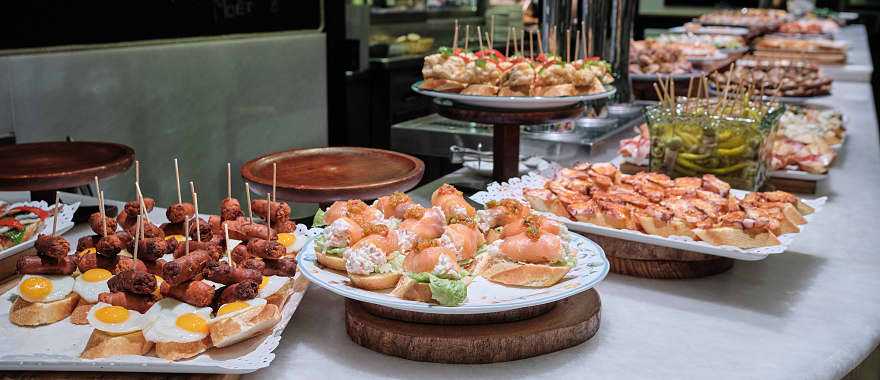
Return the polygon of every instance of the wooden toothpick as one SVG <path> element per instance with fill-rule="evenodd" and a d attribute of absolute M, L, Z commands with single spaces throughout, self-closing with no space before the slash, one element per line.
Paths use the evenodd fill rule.
<path fill-rule="evenodd" d="M 454 19 L 454 28 L 453 49 L 453 54 L 457 48 L 458 44 L 459 27 L 459 23 L 458 19 Z"/>
<path fill-rule="evenodd" d="M 144 199 L 139 183 L 135 182 L 135 185 L 137 194 L 137 198 L 139 202 L 140 208 L 140 214 L 143 214 L 148 223 L 150 220 L 146 210 Z"/>
<path fill-rule="evenodd" d="M 469 24 L 467 24 L 465 30 L 465 32 L 464 49 L 466 53 L 468 51 L 469 43 L 469 31 L 470 27 Z"/>
<path fill-rule="evenodd" d="M 246 192 L 246 197 L 248 208 L 249 222 L 253 224 L 253 216 L 251 204 L 251 194 L 249 184 L 248 182 L 245 182 Z"/>
<path fill-rule="evenodd" d="M 141 214 L 138 214 L 136 218 L 136 227 L 134 241 L 133 258 L 136 262 L 138 256 L 139 242 L 142 236 L 143 223 Z"/>
<path fill-rule="evenodd" d="M 266 217 L 267 225 L 267 240 L 271 240 L 270 239 L 271 236 L 269 231 L 271 230 L 271 215 L 272 217 L 271 208 L 271 194 L 267 194 L 267 198 L 270 202 L 267 202 L 267 213 Z"/>
<path fill-rule="evenodd" d="M 190 226 L 189 222 L 192 218 L 185 218 L 184 224 L 185 232 L 185 238 L 184 242 L 185 246 L 185 255 L 189 255 L 189 245 L 188 243 L 190 235 Z"/>
<path fill-rule="evenodd" d="M 478 25 L 477 28 L 477 32 L 479 45 L 480 47 L 480 51 L 484 50 L 483 39 L 482 35 L 481 26 Z"/>
<path fill-rule="evenodd" d="M 272 201 L 276 201 L 276 186 L 277 182 L 276 178 L 277 174 L 277 163 L 273 163 L 273 167 L 272 186 Z"/>
<path fill-rule="evenodd" d="M 198 200 L 197 193 L 193 192 L 192 195 L 195 215 L 196 231 L 197 241 L 201 242 L 200 229 L 200 220 L 199 215 Z"/>
<path fill-rule="evenodd" d="M 135 174 L 136 178 L 135 182 L 139 182 L 140 180 L 140 169 L 139 160 L 136 160 L 135 163 Z"/>
<path fill-rule="evenodd" d="M 234 262 L 231 256 L 231 251 L 229 243 L 229 235 L 227 222 L 224 222 L 223 225 L 224 229 L 225 241 L 225 245 L 227 257 L 230 266 L 234 268 L 235 266 Z"/>
<path fill-rule="evenodd" d="M 495 32 L 494 34 L 495 14 L 491 15 L 490 21 L 489 38 L 487 38 L 488 47 L 491 49 L 494 49 L 494 40 Z"/>
<path fill-rule="evenodd" d="M 510 39 L 511 33 L 511 29 L 513 29 L 509 27 L 507 30 L 507 34 L 505 48 L 505 57 L 508 57 L 509 55 Z M 514 40 L 514 44 L 515 46 L 515 42 Z"/>
<path fill-rule="evenodd" d="M 178 203 L 182 203 L 182 197 L 181 192 L 180 179 L 178 163 L 178 159 L 174 158 L 175 177 L 176 181 L 176 187 L 177 191 Z"/>
<path fill-rule="evenodd" d="M 227 162 L 227 198 L 232 198 L 231 195 L 231 163 Z"/>
<path fill-rule="evenodd" d="M 571 60 L 571 54 L 570 56 L 571 51 L 570 47 L 570 42 L 571 30 L 567 28 L 566 33 L 566 62 L 570 62 Z"/>
<path fill-rule="evenodd" d="M 103 236 L 107 237 L 107 231 L 106 218 L 107 218 L 104 205 L 104 194 L 102 190 L 99 194 L 99 208 L 102 218 L 102 230 Z"/>
<path fill-rule="evenodd" d="M 52 236 L 56 235 L 57 229 L 57 223 L 59 210 L 60 192 L 56 191 L 53 220 Z"/>

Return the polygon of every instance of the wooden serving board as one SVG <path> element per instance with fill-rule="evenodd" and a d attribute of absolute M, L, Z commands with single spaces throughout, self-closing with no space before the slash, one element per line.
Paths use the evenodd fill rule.
<path fill-rule="evenodd" d="M 495 313 L 483 322 L 470 316 L 466 318 L 467 325 L 447 315 L 425 314 L 417 317 L 422 323 L 408 322 L 384 317 L 370 312 L 377 310 L 357 301 L 346 300 L 346 317 L 347 333 L 355 343 L 380 353 L 417 361 L 463 364 L 476 364 L 502 362 L 528 358 L 568 348 L 585 342 L 597 333 L 600 322 L 601 301 L 595 289 L 590 290 L 557 302 L 544 313 L 525 319 L 519 318 L 532 315 L 532 311 L 522 313 L 516 310 L 502 313 Z M 500 317 L 496 314 L 507 314 L 515 321 L 494 323 Z M 409 313 L 403 313 L 404 318 L 413 318 Z M 452 328 L 449 323 L 457 324 Z"/>
<path fill-rule="evenodd" d="M 19 144 L 0 147 L 0 166 L 3 170 L 0 174 L 0 191 L 44 191 L 75 187 L 91 183 L 94 177 L 105 178 L 124 172 L 130 167 L 134 159 L 134 150 L 127 146 L 113 143 L 95 142 L 40 142 L 38 143 Z"/>
<path fill-rule="evenodd" d="M 733 267 L 734 259 L 730 258 L 704 254 L 620 239 L 599 235 L 583 233 L 587 237 L 602 246 L 611 265 L 611 272 L 637 277 L 660 279 L 683 279 L 704 277 L 724 272 Z"/>

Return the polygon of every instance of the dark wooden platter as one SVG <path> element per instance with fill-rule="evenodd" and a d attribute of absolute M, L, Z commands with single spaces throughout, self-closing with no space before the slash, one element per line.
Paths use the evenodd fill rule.
<path fill-rule="evenodd" d="M 247 162 L 240 169 L 242 177 L 251 183 L 255 192 L 264 195 L 272 191 L 273 164 L 277 164 L 277 198 L 289 201 L 300 202 L 322 203 L 352 199 L 374 199 L 398 191 L 406 191 L 412 189 L 421 179 L 424 173 L 424 163 L 419 159 L 406 154 L 378 149 L 351 147 L 330 147 L 326 148 L 300 149 L 268 154 Z"/>
<path fill-rule="evenodd" d="M 470 364 L 504 362 L 537 356 L 575 346 L 588 340 L 597 333 L 600 323 L 601 300 L 594 288 L 557 302 L 552 307 L 522 311 L 515 310 L 485 315 L 488 319 L 481 322 L 478 316 L 468 316 L 461 320 L 448 315 L 424 314 L 420 316 L 406 315 L 414 313 L 397 311 L 387 316 L 387 310 L 373 308 L 355 300 L 346 300 L 346 321 L 347 333 L 355 343 L 378 352 L 411 360 L 442 363 Z"/>
<path fill-rule="evenodd" d="M 5 146 L 0 148 L 0 191 L 44 191 L 75 187 L 91 183 L 94 177 L 105 178 L 124 172 L 132 165 L 134 158 L 134 149 L 120 144 L 101 142 L 39 142 Z"/>

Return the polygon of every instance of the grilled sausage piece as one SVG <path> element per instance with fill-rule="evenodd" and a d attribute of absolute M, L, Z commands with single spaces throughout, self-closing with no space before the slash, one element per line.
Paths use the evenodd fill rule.
<path fill-rule="evenodd" d="M 80 272 L 83 273 L 91 269 L 99 268 L 114 272 L 119 256 L 108 257 L 94 253 L 86 253 L 78 256 L 76 260 L 76 264 Z"/>
<path fill-rule="evenodd" d="M 111 292 L 126 292 L 145 295 L 150 295 L 157 289 L 157 281 L 155 276 L 146 272 L 139 272 L 132 270 L 124 270 L 108 280 L 107 284 Z"/>
<path fill-rule="evenodd" d="M 115 235 L 109 235 L 103 237 L 96 243 L 95 247 L 97 252 L 102 255 L 110 257 L 112 256 L 116 256 L 120 251 L 124 249 L 126 245 L 120 237 Z"/>
<path fill-rule="evenodd" d="M 200 241 L 205 242 L 212 240 L 213 236 L 213 232 L 211 227 L 209 223 L 201 218 L 197 218 L 190 223 L 190 239 L 197 240 L 200 236 Z"/>
<path fill-rule="evenodd" d="M 174 253 L 178 245 L 176 240 L 174 239 L 165 240 L 164 238 L 146 238 L 140 240 L 138 244 L 138 258 L 147 261 L 155 261 L 161 258 L 165 255 Z M 133 247 L 128 250 L 133 253 Z"/>
<path fill-rule="evenodd" d="M 146 267 L 143 261 L 121 256 L 116 256 L 116 261 L 114 267 L 110 271 L 115 275 L 125 271 L 129 271 L 146 272 Z"/>
<path fill-rule="evenodd" d="M 291 212 L 290 206 L 284 202 L 271 202 L 271 220 L 273 224 L 278 221 L 289 219 Z M 269 201 L 265 199 L 251 200 L 251 206 L 253 213 L 258 215 L 265 220 L 269 211 Z"/>
<path fill-rule="evenodd" d="M 135 217 L 140 213 L 140 202 L 137 200 L 133 200 L 126 203 L 124 207 L 124 212 L 128 215 Z M 156 202 L 153 198 L 145 197 L 144 196 L 143 201 L 146 207 L 146 213 L 151 212 L 154 207 Z"/>
<path fill-rule="evenodd" d="M 166 216 L 170 223 L 182 223 L 188 218 L 195 214 L 195 210 L 193 204 L 185 202 L 183 203 L 176 203 L 170 206 L 166 211 Z"/>
<path fill-rule="evenodd" d="M 101 237 L 100 235 L 88 235 L 82 237 L 77 241 L 76 252 L 81 252 L 86 249 L 90 248 L 94 248 Z"/>
<path fill-rule="evenodd" d="M 106 292 L 99 294 L 99 301 L 115 306 L 119 306 L 130 310 L 134 310 L 144 314 L 154 304 L 155 300 L 152 295 L 143 295 L 121 292 Z"/>
<path fill-rule="evenodd" d="M 16 267 L 19 274 L 35 274 L 58 275 L 71 275 L 77 268 L 75 261 L 73 256 L 66 256 L 59 259 L 37 256 L 21 256 L 16 263 Z"/>
<path fill-rule="evenodd" d="M 106 235 L 112 235 L 116 233 L 117 227 L 117 221 L 114 219 L 100 213 L 101 212 L 96 212 L 90 215 L 88 222 L 93 232 L 99 235 L 104 236 L 104 225 L 101 219 L 106 220 Z"/>
<path fill-rule="evenodd" d="M 214 288 L 210 285 L 201 281 L 192 281 L 184 282 L 176 285 L 172 285 L 165 281 L 160 287 L 160 292 L 163 296 L 170 297 L 197 307 L 202 307 L 209 306 L 214 298 Z"/>
<path fill-rule="evenodd" d="M 258 293 L 259 287 L 258 283 L 250 280 L 232 284 L 222 288 L 218 302 L 218 306 L 240 300 L 247 300 L 255 298 Z"/>
<path fill-rule="evenodd" d="M 272 260 L 264 260 L 265 268 L 262 272 L 262 275 L 267 276 L 272 276 L 295 277 L 297 266 L 295 258 L 282 258 L 284 259 Z"/>
<path fill-rule="evenodd" d="M 186 253 L 186 247 L 189 246 L 189 252 L 191 253 L 198 250 L 208 251 L 213 259 L 217 261 L 223 252 L 223 247 L 213 242 L 201 242 L 189 240 L 186 242 L 181 242 L 177 244 L 173 253 L 175 258 L 183 257 Z"/>
<path fill-rule="evenodd" d="M 39 235 L 34 245 L 37 254 L 46 257 L 57 259 L 65 257 L 69 254 L 70 249 L 70 245 L 67 240 L 60 236 L 44 235 Z"/>
<path fill-rule="evenodd" d="M 239 267 L 233 268 L 227 263 L 215 261 L 208 264 L 205 273 L 205 279 L 221 284 L 228 285 L 245 281 L 254 281 L 258 283 L 262 281 L 262 274 L 258 271 L 251 269 Z"/>
<path fill-rule="evenodd" d="M 143 261 L 147 272 L 153 275 L 161 276 L 163 268 L 166 263 L 165 259 L 160 259 L 153 261 Z"/>
<path fill-rule="evenodd" d="M 286 248 L 276 241 L 260 239 L 253 239 L 248 242 L 247 247 L 248 252 L 250 255 L 266 259 L 277 259 L 282 257 L 286 252 Z"/>
<path fill-rule="evenodd" d="M 226 222 L 230 238 L 238 240 L 249 240 L 257 238 L 270 240 L 274 239 L 277 235 L 274 229 L 270 229 L 267 225 L 249 222 L 248 220 L 242 218 L 232 221 L 228 221 Z M 267 239 L 267 232 L 269 236 Z"/>
<path fill-rule="evenodd" d="M 187 255 L 178 258 L 165 264 L 162 271 L 164 280 L 171 285 L 178 285 L 191 280 L 202 274 L 208 262 L 212 260 L 212 256 L 209 252 L 202 250 L 196 250 Z"/>
<path fill-rule="evenodd" d="M 231 221 L 243 216 L 242 210 L 240 204 L 238 200 L 234 198 L 226 198 L 221 201 L 220 208 L 220 221 Z"/>

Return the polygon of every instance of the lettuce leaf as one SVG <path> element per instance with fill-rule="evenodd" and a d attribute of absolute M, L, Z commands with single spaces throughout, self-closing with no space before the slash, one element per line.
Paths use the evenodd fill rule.
<path fill-rule="evenodd" d="M 426 272 L 422 272 L 420 273 L 411 273 L 410 272 L 409 277 L 413 279 L 414 281 L 422 283 L 426 283 L 430 282 L 430 278 L 433 274 Z"/>
<path fill-rule="evenodd" d="M 324 253 L 328 255 L 337 256 L 342 256 L 347 247 L 334 247 L 332 248 L 328 248 Z"/>
<path fill-rule="evenodd" d="M 313 219 L 312 227 L 322 227 L 326 225 L 325 221 L 324 223 L 324 219 L 325 211 L 321 209 L 319 207 Z"/>
<path fill-rule="evenodd" d="M 433 298 L 440 304 L 444 306 L 457 306 L 463 303 L 467 297 L 467 287 L 463 281 L 442 279 L 432 275 L 430 275 L 429 287 Z"/>

